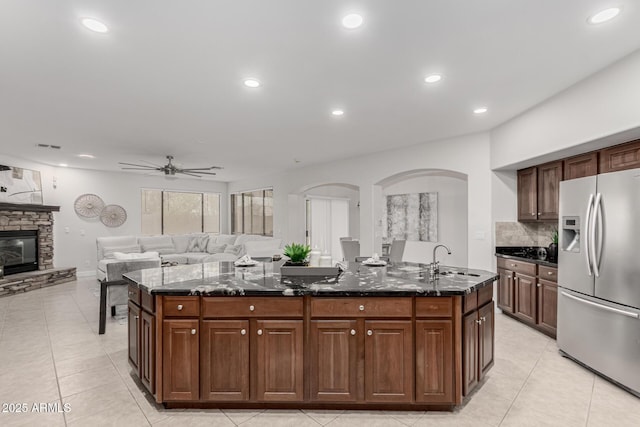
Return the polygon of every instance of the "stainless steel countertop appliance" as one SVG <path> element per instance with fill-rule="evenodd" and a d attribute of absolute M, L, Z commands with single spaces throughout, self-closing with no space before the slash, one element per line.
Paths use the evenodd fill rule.
<path fill-rule="evenodd" d="M 557 341 L 560 350 L 569 357 L 620 385 L 640 397 L 640 168 L 565 181 L 560 182 L 560 209 L 558 271 L 558 308 Z"/>

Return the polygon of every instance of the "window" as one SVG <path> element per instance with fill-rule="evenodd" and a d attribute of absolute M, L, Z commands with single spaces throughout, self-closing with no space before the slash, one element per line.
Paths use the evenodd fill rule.
<path fill-rule="evenodd" d="M 231 195 L 231 201 L 232 233 L 237 234 L 255 234 L 273 236 L 273 189 L 263 189 L 254 191 L 234 194 Z"/>
<path fill-rule="evenodd" d="M 142 189 L 141 233 L 146 235 L 163 234 L 177 234 L 199 232 L 220 233 L 220 195 L 216 193 L 203 193 L 168 191 L 148 189 Z"/>

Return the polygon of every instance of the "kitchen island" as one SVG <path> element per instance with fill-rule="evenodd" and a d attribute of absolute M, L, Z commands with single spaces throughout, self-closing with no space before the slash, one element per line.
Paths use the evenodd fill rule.
<path fill-rule="evenodd" d="M 294 277 L 280 275 L 280 263 L 265 262 L 252 267 L 234 267 L 233 263 L 221 262 L 143 270 L 126 274 L 129 285 L 129 361 L 141 382 L 154 396 L 157 402 L 169 407 L 301 408 L 450 409 L 462 402 L 493 364 L 494 340 L 493 284 L 498 275 L 485 271 L 441 266 L 437 279 L 430 279 L 427 264 L 397 263 L 382 267 L 368 267 L 358 263 L 344 264 L 345 271 L 334 277 Z"/>

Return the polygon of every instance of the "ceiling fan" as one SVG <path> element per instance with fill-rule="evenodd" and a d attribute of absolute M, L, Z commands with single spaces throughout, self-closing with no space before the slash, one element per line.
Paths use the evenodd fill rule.
<path fill-rule="evenodd" d="M 147 162 L 151 165 L 144 165 L 120 162 L 119 165 L 132 166 L 134 167 L 122 167 L 123 170 L 139 170 L 154 171 L 154 170 L 162 172 L 168 176 L 174 176 L 177 174 L 183 174 L 200 178 L 203 175 L 216 175 L 216 172 L 205 172 L 214 169 L 223 169 L 222 167 L 216 166 L 193 168 L 180 168 L 174 165 L 171 161 L 175 158 L 171 155 L 167 155 L 168 163 L 163 166 Z"/>

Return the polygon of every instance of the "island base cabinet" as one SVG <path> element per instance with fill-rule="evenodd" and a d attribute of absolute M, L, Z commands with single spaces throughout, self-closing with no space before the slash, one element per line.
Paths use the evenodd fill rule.
<path fill-rule="evenodd" d="M 416 402 L 443 403 L 454 403 L 453 341 L 452 320 L 416 320 Z"/>
<path fill-rule="evenodd" d="M 413 386 L 414 382 L 413 365 L 412 325 L 411 321 L 394 321 L 366 320 L 365 325 L 365 401 L 370 402 L 413 402 Z"/>
<path fill-rule="evenodd" d="M 486 373 L 494 365 L 494 338 L 495 316 L 495 309 L 493 301 L 492 301 L 463 317 L 463 395 L 468 395 L 482 379 Z"/>
<path fill-rule="evenodd" d="M 356 320 L 312 320 L 310 324 L 310 336 L 311 379 L 311 398 L 316 401 L 351 402 L 358 400 L 358 339 L 361 334 L 357 333 L 358 329 Z"/>
<path fill-rule="evenodd" d="M 494 364 L 494 342 L 495 320 L 495 308 L 493 302 L 492 302 L 482 307 L 478 310 L 478 316 L 480 321 L 479 328 L 479 352 L 478 350 L 479 358 L 478 364 L 479 368 L 479 379 L 482 379 L 486 373 Z"/>
<path fill-rule="evenodd" d="M 194 319 L 163 320 L 162 344 L 163 396 L 164 401 L 185 401 L 198 400 L 199 396 L 199 342 L 198 327 L 199 321 Z"/>
<path fill-rule="evenodd" d="M 249 400 L 250 395 L 249 384 L 249 369 L 250 365 L 249 348 L 249 320 L 208 320 L 202 322 L 201 335 L 201 352 L 202 356 L 201 373 L 201 399 L 208 401 L 242 401 Z"/>
<path fill-rule="evenodd" d="M 303 358 L 303 320 L 255 320 L 256 361 L 254 374 L 256 378 L 256 394 L 255 399 L 259 401 L 304 401 L 304 393 L 303 373 L 304 369 Z"/>
<path fill-rule="evenodd" d="M 141 312 L 140 337 L 140 379 L 144 386 L 149 390 L 151 394 L 155 394 L 155 378 L 156 374 L 155 369 L 155 316 L 144 311 Z"/>
<path fill-rule="evenodd" d="M 137 375 L 140 376 L 140 321 L 141 309 L 130 300 L 128 303 L 128 358 L 130 365 L 134 368 Z"/>

